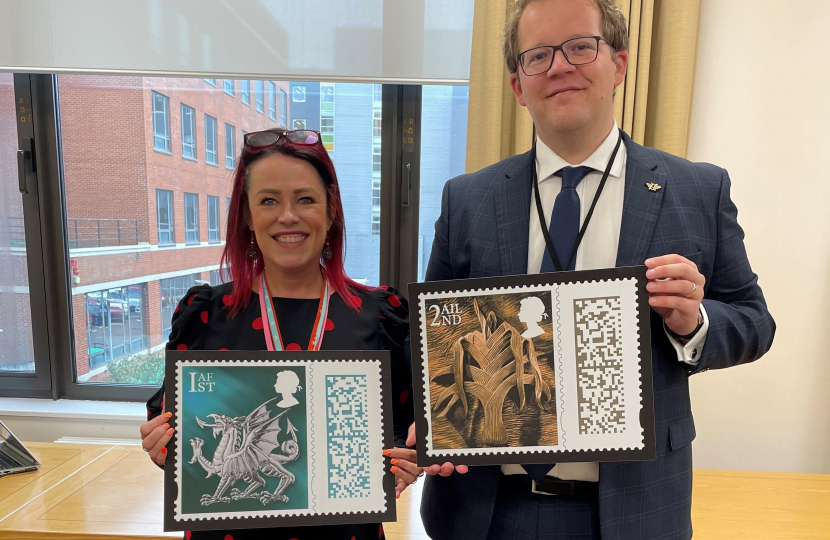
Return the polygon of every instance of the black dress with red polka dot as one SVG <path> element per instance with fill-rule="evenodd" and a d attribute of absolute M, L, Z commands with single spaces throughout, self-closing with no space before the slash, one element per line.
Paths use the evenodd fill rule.
<path fill-rule="evenodd" d="M 360 312 L 351 311 L 336 292 L 331 297 L 322 350 L 390 350 L 391 362 L 395 446 L 403 447 L 413 416 L 411 392 L 411 367 L 403 347 L 409 332 L 407 301 L 392 288 L 381 287 L 367 291 L 354 291 Z M 232 319 L 228 319 L 228 306 L 233 285 L 229 283 L 213 287 L 205 285 L 191 288 L 174 311 L 171 332 L 167 345 L 167 350 L 267 350 L 262 321 L 258 294 L 253 291 L 249 305 Z M 214 531 L 193 531 L 185 534 L 185 538 L 192 540 L 242 540 L 257 539 L 280 540 L 375 540 L 384 538 L 382 524 L 375 523 L 331 526 L 316 526 Z M 307 347 L 318 307 L 318 299 L 273 298 L 274 306 L 286 350 L 300 350 Z M 162 412 L 164 385 L 147 401 L 148 419 L 156 416 Z"/>

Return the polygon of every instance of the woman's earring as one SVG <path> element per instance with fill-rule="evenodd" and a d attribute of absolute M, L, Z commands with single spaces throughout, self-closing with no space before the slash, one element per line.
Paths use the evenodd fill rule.
<path fill-rule="evenodd" d="M 322 257 L 325 261 L 329 261 L 333 258 L 333 253 L 329 246 L 328 236 L 327 238 L 325 247 L 322 253 Z"/>
<path fill-rule="evenodd" d="M 246 253 L 249 260 L 254 261 L 258 260 L 258 253 L 255 247 L 255 236 L 253 232 L 251 234 L 251 243 L 249 248 Z"/>

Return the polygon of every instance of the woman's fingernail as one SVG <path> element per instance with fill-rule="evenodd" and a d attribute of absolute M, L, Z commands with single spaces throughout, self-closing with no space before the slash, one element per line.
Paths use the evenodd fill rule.
<path fill-rule="evenodd" d="M 393 459 L 389 462 L 393 465 L 397 465 L 399 464 L 399 460 L 397 459 Z"/>
<path fill-rule="evenodd" d="M 384 449 L 382 452 L 384 456 L 390 456 L 391 454 L 391 450 L 387 449 Z"/>
<path fill-rule="evenodd" d="M 400 470 L 398 467 L 394 466 L 389 470 L 394 474 L 396 474 L 401 471 Z"/>
<path fill-rule="evenodd" d="M 398 493 L 396 495 L 396 499 L 399 499 L 401 495 L 402 494 Z"/>
<path fill-rule="evenodd" d="M 167 423 L 163 424 L 163 426 L 165 429 L 169 429 L 170 427 L 171 426 Z"/>
<path fill-rule="evenodd" d="M 166 447 L 162 447 L 160 451 L 161 454 L 166 454 L 167 450 Z"/>
<path fill-rule="evenodd" d="M 169 428 L 167 432 L 168 435 L 173 435 L 175 433 L 175 429 L 173 428 Z"/>
<path fill-rule="evenodd" d="M 164 415 L 167 419 L 171 418 L 173 414 L 172 412 L 167 412 Z"/>
<path fill-rule="evenodd" d="M 151 458 L 153 462 L 156 462 L 156 458 L 154 457 Z"/>

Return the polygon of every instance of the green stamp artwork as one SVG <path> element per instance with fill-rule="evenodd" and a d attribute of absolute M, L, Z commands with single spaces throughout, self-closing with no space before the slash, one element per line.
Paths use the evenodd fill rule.
<path fill-rule="evenodd" d="M 243 369 L 215 366 L 183 366 L 180 384 L 180 443 L 182 466 L 182 514 L 222 512 L 220 513 L 304 509 L 309 507 L 307 392 L 306 368 L 302 366 L 247 366 Z"/>

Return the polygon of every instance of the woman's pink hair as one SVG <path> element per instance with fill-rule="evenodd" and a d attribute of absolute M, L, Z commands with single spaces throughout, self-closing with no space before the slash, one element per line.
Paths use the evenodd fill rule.
<path fill-rule="evenodd" d="M 280 143 L 260 150 L 250 150 L 243 145 L 240 157 L 233 175 L 233 188 L 228 213 L 226 243 L 221 259 L 221 267 L 224 281 L 233 281 L 233 290 L 226 305 L 230 308 L 230 319 L 250 304 L 253 280 L 264 270 L 263 256 L 258 246 L 254 245 L 258 255 L 254 262 L 247 257 L 247 252 L 251 245 L 251 231 L 248 225 L 248 192 L 250 185 L 249 173 L 251 164 L 272 154 L 282 154 L 306 161 L 316 169 L 326 187 L 328 212 L 333 222 L 328 233 L 329 246 L 333 255 L 329 261 L 320 260 L 326 270 L 331 286 L 349 308 L 359 312 L 359 305 L 355 300 L 354 292 L 373 288 L 355 282 L 348 277 L 344 269 L 345 235 L 345 222 L 337 178 L 333 163 L 322 144 L 306 145 L 293 144 L 283 138 Z M 278 128 L 267 130 L 279 134 L 286 130 Z"/>

